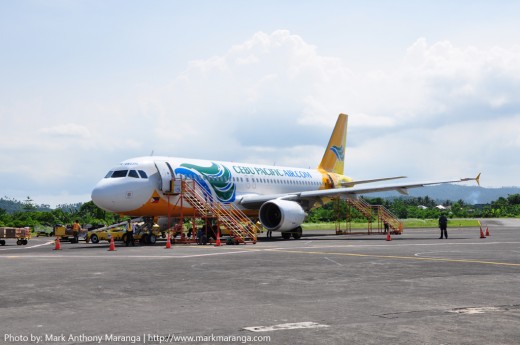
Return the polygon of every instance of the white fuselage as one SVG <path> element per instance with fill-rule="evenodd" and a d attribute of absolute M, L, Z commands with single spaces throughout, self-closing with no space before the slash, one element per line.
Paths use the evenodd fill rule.
<path fill-rule="evenodd" d="M 178 196 L 167 195 L 167 191 L 173 179 L 195 179 L 203 185 L 208 193 L 212 195 L 214 199 L 224 204 L 237 203 L 244 195 L 264 195 L 287 194 L 322 189 L 326 188 L 324 183 L 326 176 L 318 170 L 297 168 L 202 160 L 171 157 L 156 157 L 152 156 L 135 158 L 124 161 L 114 168 L 97 184 L 92 192 L 92 200 L 100 207 L 108 211 L 129 215 L 142 216 L 176 216 L 180 212 L 179 205 L 176 205 Z"/>

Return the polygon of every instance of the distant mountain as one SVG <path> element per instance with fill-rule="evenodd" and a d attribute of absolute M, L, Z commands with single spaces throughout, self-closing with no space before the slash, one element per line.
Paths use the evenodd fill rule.
<path fill-rule="evenodd" d="M 452 184 L 444 184 L 446 185 L 441 185 L 418 188 L 408 190 L 410 197 L 423 197 L 427 196 L 432 199 L 441 202 L 448 200 L 453 201 L 463 200 L 466 204 L 487 204 L 497 200 L 499 198 L 514 194 L 520 194 L 520 187 L 487 188 L 476 186 L 464 186 Z M 368 197 L 397 198 L 404 196 L 396 192 L 383 192 L 381 193 L 373 193 L 365 195 Z"/>

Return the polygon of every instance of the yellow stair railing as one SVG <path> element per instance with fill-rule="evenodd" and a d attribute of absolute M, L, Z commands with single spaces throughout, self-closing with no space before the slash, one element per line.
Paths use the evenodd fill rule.
<path fill-rule="evenodd" d="M 182 180 L 182 195 L 197 211 L 202 217 L 213 217 L 217 219 L 219 223 L 225 226 L 231 233 L 232 237 L 242 243 L 256 243 L 257 239 L 256 232 L 256 228 L 253 222 L 238 208 L 231 204 L 223 204 L 217 201 L 213 201 L 211 195 L 207 195 L 203 190 L 202 186 L 195 180 Z"/>

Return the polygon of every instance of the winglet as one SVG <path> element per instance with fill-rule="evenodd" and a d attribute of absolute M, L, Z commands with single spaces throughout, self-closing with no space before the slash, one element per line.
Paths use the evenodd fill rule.
<path fill-rule="evenodd" d="M 461 182 L 468 181 L 470 181 L 475 180 L 480 187 L 480 179 L 481 173 L 480 173 L 474 178 L 464 178 L 460 179 Z"/>

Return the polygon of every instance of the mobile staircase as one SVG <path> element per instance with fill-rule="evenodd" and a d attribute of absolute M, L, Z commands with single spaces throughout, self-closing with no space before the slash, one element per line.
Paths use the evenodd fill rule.
<path fill-rule="evenodd" d="M 389 231 L 393 234 L 401 234 L 403 231 L 403 224 L 394 214 L 385 207 L 381 205 L 372 205 L 362 198 L 346 198 L 347 207 L 352 207 L 361 213 L 367 220 L 368 234 L 373 234 L 373 229 L 372 222 L 377 221 L 377 233 L 382 234 L 385 230 L 385 224 L 387 224 Z M 340 214 L 339 199 L 336 199 L 336 206 L 337 217 L 336 226 L 336 234 L 351 234 L 352 232 L 350 221 L 349 211 L 347 209 L 347 229 L 342 231 L 340 221 L 341 216 Z"/>
<path fill-rule="evenodd" d="M 187 180 L 181 179 L 181 198 L 184 198 L 197 212 L 202 218 L 216 218 L 218 223 L 228 229 L 233 242 L 246 244 L 249 243 L 255 244 L 257 240 L 256 229 L 255 224 L 239 209 L 232 204 L 223 204 L 217 201 L 212 200 L 212 196 L 207 194 L 197 180 Z"/>

